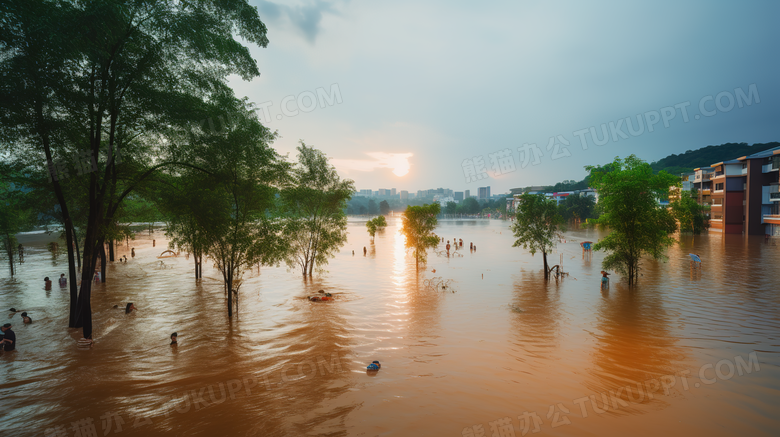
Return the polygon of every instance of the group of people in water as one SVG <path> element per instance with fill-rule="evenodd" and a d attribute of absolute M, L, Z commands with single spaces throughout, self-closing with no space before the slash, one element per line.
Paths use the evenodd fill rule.
<path fill-rule="evenodd" d="M 7 352 L 15 351 L 16 345 L 16 337 L 15 333 L 12 329 L 12 323 L 7 323 L 0 327 L 0 350 Z M 24 324 L 28 324 L 32 323 L 32 319 L 27 312 L 21 312 L 22 321 Z M 11 308 L 10 310 L 12 318 L 18 311 L 15 308 Z"/>
<path fill-rule="evenodd" d="M 453 239 L 454 249 L 457 250 L 463 247 L 463 239 Z M 449 240 L 447 240 L 445 248 L 448 256 L 452 247 Z M 471 252 L 476 251 L 476 245 L 473 244 L 473 242 L 470 242 L 469 247 Z M 444 241 L 443 237 L 438 237 L 440 243 Z"/>

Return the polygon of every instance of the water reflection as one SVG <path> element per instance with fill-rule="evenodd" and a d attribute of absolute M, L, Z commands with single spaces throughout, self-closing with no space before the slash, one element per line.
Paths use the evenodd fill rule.
<path fill-rule="evenodd" d="M 615 392 L 622 387 L 631 387 L 631 391 L 625 391 L 619 396 L 624 400 L 636 403 L 650 401 L 644 395 L 643 382 L 664 375 L 674 375 L 680 368 L 680 364 L 685 358 L 684 349 L 678 346 L 678 340 L 672 333 L 670 328 L 673 321 L 663 304 L 663 294 L 638 287 L 630 290 L 624 283 L 613 281 L 609 291 L 605 291 L 597 310 L 596 332 L 591 333 L 596 340 L 592 361 L 592 366 L 587 372 L 588 378 L 583 382 L 589 394 Z M 636 409 L 621 407 L 619 412 L 637 411 Z M 639 389 L 635 388 L 639 383 Z"/>
<path fill-rule="evenodd" d="M 561 316 L 560 285 L 558 281 L 545 281 L 543 271 L 523 271 L 514 282 L 514 297 L 510 306 L 512 331 L 514 338 L 511 355 L 524 364 L 521 371 L 532 374 L 549 366 L 549 360 L 555 357 L 553 350 L 559 347 L 560 337 L 560 320 Z"/>

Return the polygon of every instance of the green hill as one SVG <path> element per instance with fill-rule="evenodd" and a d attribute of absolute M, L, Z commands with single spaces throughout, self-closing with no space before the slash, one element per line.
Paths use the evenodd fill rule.
<path fill-rule="evenodd" d="M 695 150 L 689 150 L 679 155 L 675 154 L 670 155 L 656 162 L 651 163 L 652 168 L 656 172 L 664 170 L 671 174 L 678 175 L 682 173 L 691 173 L 695 168 L 708 167 L 712 164 L 737 158 L 780 146 L 778 142 L 769 143 L 749 145 L 745 143 L 728 143 L 716 146 L 712 145 Z"/>
<path fill-rule="evenodd" d="M 656 173 L 662 170 L 674 175 L 679 175 L 683 173 L 692 173 L 694 168 L 708 167 L 715 163 L 731 160 L 744 156 L 749 155 L 780 146 L 778 142 L 758 143 L 751 145 L 744 143 L 728 143 L 715 146 L 711 145 L 695 150 L 689 150 L 681 154 L 672 154 L 650 164 Z M 544 190 L 549 192 L 558 191 L 570 191 L 588 188 L 589 176 L 586 176 L 581 182 L 569 181 L 560 182 L 553 186 L 543 186 Z M 526 187 L 522 191 L 527 191 L 532 187 Z"/>

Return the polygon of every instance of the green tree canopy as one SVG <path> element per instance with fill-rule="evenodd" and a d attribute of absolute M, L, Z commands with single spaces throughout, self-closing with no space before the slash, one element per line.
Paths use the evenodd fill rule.
<path fill-rule="evenodd" d="M 379 204 L 379 206 L 380 214 L 384 216 L 390 213 L 390 206 L 387 200 L 382 200 Z"/>
<path fill-rule="evenodd" d="M 448 214 L 457 214 L 458 204 L 455 202 L 449 201 L 451 202 L 447 202 L 445 209 L 445 213 Z"/>
<path fill-rule="evenodd" d="M 680 197 L 670 202 L 670 206 L 673 217 L 679 222 L 681 232 L 689 232 L 698 235 L 707 230 L 709 226 L 708 215 L 709 207 L 698 204 L 698 192 L 694 187 L 691 191 L 680 191 Z"/>
<path fill-rule="evenodd" d="M 587 219 L 595 217 L 595 205 L 596 205 L 594 197 L 583 195 L 578 193 L 567 196 L 563 202 L 558 206 L 562 217 L 566 220 L 578 219 L 584 221 Z"/>
<path fill-rule="evenodd" d="M 461 211 L 460 212 L 464 214 L 476 214 L 480 212 L 481 208 L 479 203 L 474 197 L 471 197 L 464 199 L 460 206 Z"/>

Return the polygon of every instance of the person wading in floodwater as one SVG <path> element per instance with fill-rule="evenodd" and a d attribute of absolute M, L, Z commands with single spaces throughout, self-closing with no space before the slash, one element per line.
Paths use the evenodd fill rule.
<path fill-rule="evenodd" d="M 605 271 L 601 271 L 602 276 L 601 281 L 601 285 L 602 289 L 606 289 L 609 288 L 609 280 L 608 276 L 610 275 L 609 273 Z"/>
<path fill-rule="evenodd" d="M 9 322 L 0 328 L 3 334 L 3 338 L 0 342 L 3 346 L 3 350 L 7 352 L 15 350 L 15 345 L 16 339 L 14 331 L 11 330 L 12 325 Z"/>

